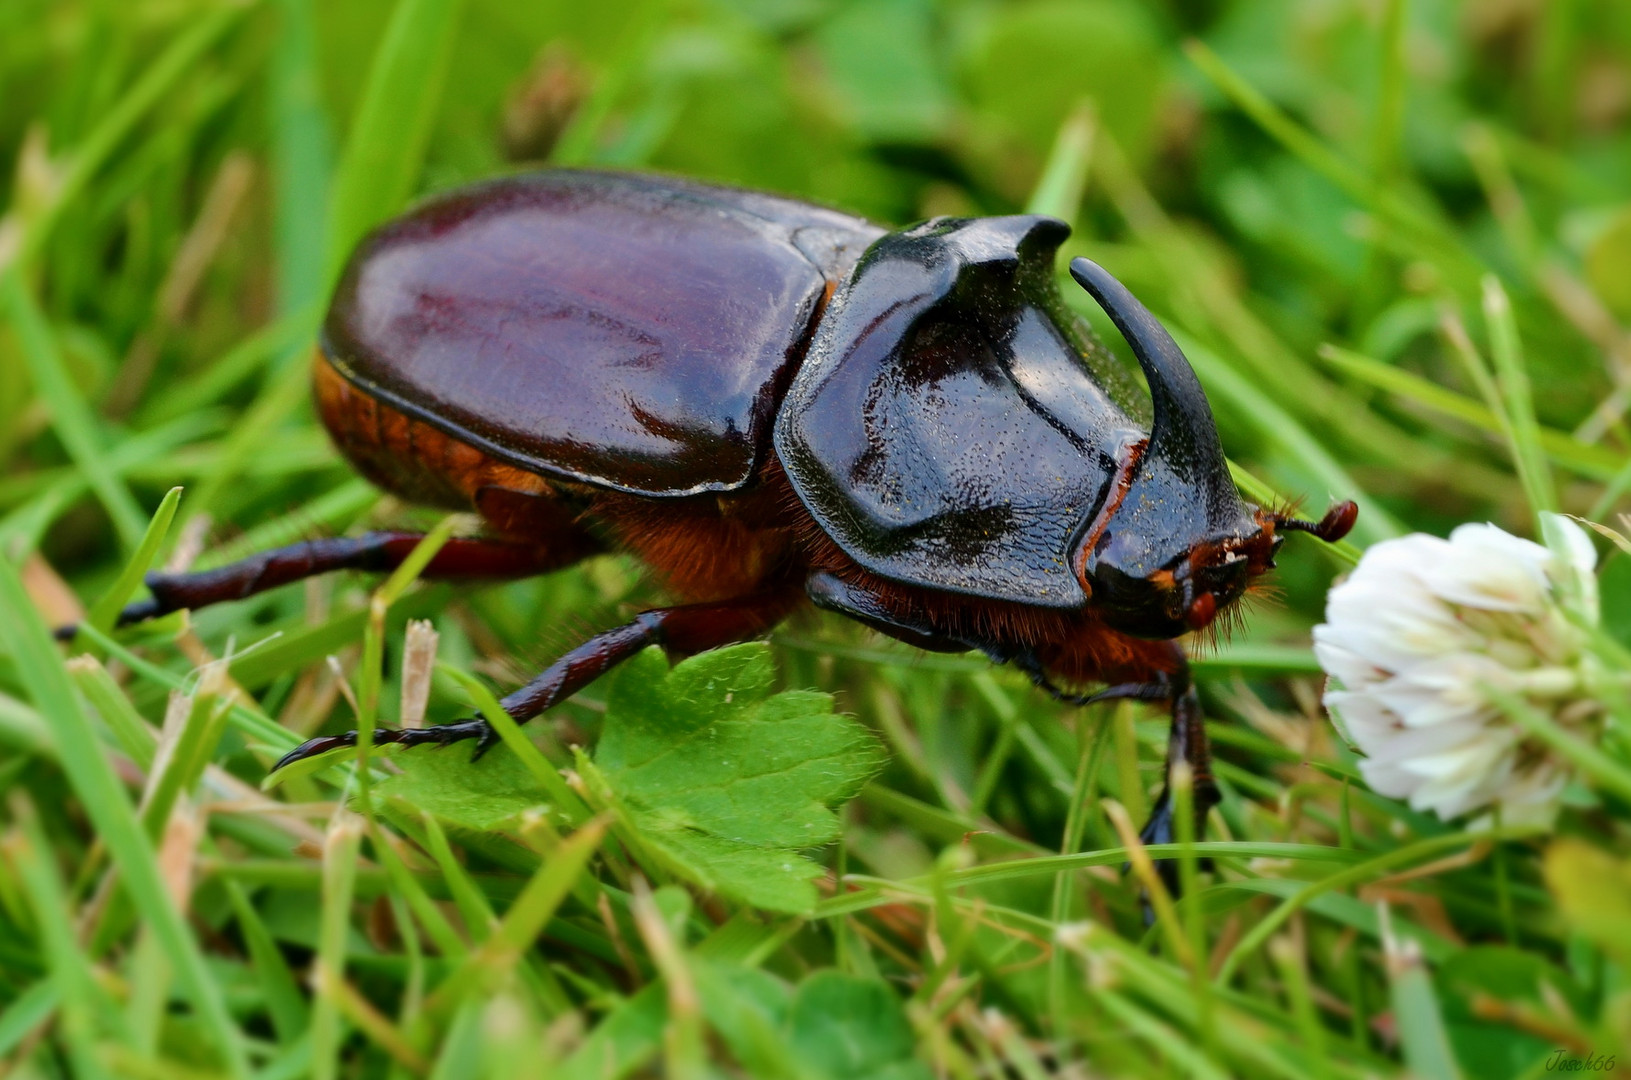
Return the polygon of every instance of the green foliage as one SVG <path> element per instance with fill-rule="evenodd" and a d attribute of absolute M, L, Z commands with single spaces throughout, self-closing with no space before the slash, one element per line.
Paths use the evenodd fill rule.
<path fill-rule="evenodd" d="M 915 1080 L 929 1076 L 928 1068 L 912 1059 L 915 1037 L 895 995 L 883 984 L 830 971 L 814 974 L 800 985 L 789 1007 L 785 1029 L 789 1048 L 796 1059 L 832 1079 L 854 1077 L 870 1080 Z"/>
<path fill-rule="evenodd" d="M 1521 715 L 1582 767 L 1559 836 L 1467 832 L 1373 794 L 1315 706 L 1320 678 L 1307 641 L 1331 580 L 1375 539 L 1482 519 L 1528 534 L 1541 504 L 1629 531 L 1631 364 L 1631 6 L 1604 0 L 1490 4 L 1442 0 L 636 0 L 620 4 L 491 0 L 11 0 L 0 4 L 0 897 L 0 1072 L 21 1076 L 670 1077 L 1301 1076 L 1542 1076 L 1551 1056 L 1625 1055 L 1631 694 L 1605 676 L 1605 739 L 1591 746 Z M 118 631 L 108 627 L 144 571 L 195 551 L 201 568 L 316 533 L 431 527 L 437 518 L 385 498 L 346 468 L 309 410 L 306 363 L 332 273 L 360 233 L 425 193 L 539 163 L 647 169 L 775 190 L 902 225 L 935 214 L 1051 212 L 1074 226 L 1066 250 L 1107 264 L 1178 336 L 1207 388 L 1240 485 L 1255 499 L 1355 497 L 1364 508 L 1351 546 L 1287 543 L 1268 603 L 1196 665 L 1225 794 L 1203 845 L 1165 851 L 1213 863 L 1159 929 L 1147 930 L 1113 808 L 1149 806 L 1167 733 L 1159 707 L 1065 709 L 982 657 L 918 654 L 834 618 L 797 619 L 760 644 L 667 665 L 653 653 L 529 725 L 473 766 L 463 748 L 332 757 L 259 789 L 270 763 L 302 736 L 397 720 L 405 619 L 432 618 L 441 637 L 429 721 L 463 718 L 585 636 L 665 597 L 630 561 L 612 556 L 528 582 L 477 588 L 345 577 Z M 1631 670 L 1631 556 L 1602 548 L 1604 671 Z M 1065 278 L 1063 294 L 1120 348 L 1103 316 Z M 66 652 L 45 626 L 90 615 Z"/>
<path fill-rule="evenodd" d="M 597 804 L 615 810 L 638 847 L 664 869 L 705 889 L 763 909 L 795 913 L 811 911 L 818 897 L 813 882 L 824 869 L 802 853 L 831 843 L 839 837 L 839 819 L 832 809 L 851 798 L 883 764 L 882 746 L 863 726 L 833 713 L 831 696 L 802 690 L 771 694 L 775 669 L 763 644 L 745 644 L 694 657 L 671 669 L 655 648 L 629 661 L 610 679 L 605 724 L 592 758 L 580 750 L 576 765 Z M 538 811 L 549 798 L 532 774 L 508 748 L 498 748 L 472 766 L 459 755 L 423 750 L 394 756 L 404 771 L 376 785 L 376 793 L 407 808 L 432 813 L 448 824 L 478 832 L 514 829 L 528 811 Z"/>
<path fill-rule="evenodd" d="M 599 799 L 624 811 L 641 842 L 684 879 L 769 911 L 806 912 L 816 904 L 814 881 L 823 868 L 797 853 L 830 843 L 839 837 L 839 819 L 832 809 L 851 798 L 883 764 L 882 746 L 864 727 L 833 713 L 831 695 L 801 690 L 771 695 L 775 674 L 767 647 L 748 643 L 692 658 L 669 670 L 659 650 L 650 650 L 626 663 L 610 682 L 605 725 L 591 761 L 580 752 L 577 764 Z"/>
<path fill-rule="evenodd" d="M 534 776 L 513 752 L 501 745 L 473 763 L 465 752 L 444 753 L 432 747 L 394 755 L 402 771 L 379 782 L 373 789 L 380 798 L 397 802 L 407 811 L 429 813 L 450 826 L 475 832 L 496 832 L 516 829 L 525 813 L 547 806 L 546 795 Z"/>

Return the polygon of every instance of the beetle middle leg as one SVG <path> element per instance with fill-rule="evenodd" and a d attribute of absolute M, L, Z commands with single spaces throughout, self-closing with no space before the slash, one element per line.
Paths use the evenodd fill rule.
<path fill-rule="evenodd" d="M 627 624 L 598 634 L 561 657 L 532 681 L 502 699 L 500 705 L 516 723 L 524 723 L 582 689 L 649 645 L 660 645 L 672 655 L 688 655 L 757 637 L 781 621 L 797 603 L 797 593 L 783 588 L 729 601 L 647 610 Z M 374 745 L 444 745 L 474 739 L 476 759 L 497 742 L 498 736 L 485 719 L 469 720 L 417 729 L 380 729 L 375 732 Z M 274 769 L 336 749 L 357 745 L 357 732 L 309 739 L 280 759 Z"/>

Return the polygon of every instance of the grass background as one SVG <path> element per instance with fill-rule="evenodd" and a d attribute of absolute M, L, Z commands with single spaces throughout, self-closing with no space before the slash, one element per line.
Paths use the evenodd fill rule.
<path fill-rule="evenodd" d="M 824 688 L 889 746 L 889 765 L 844 811 L 843 841 L 817 854 L 848 881 L 806 917 L 776 916 L 675 887 L 636 891 L 621 841 L 586 828 L 563 839 L 340 812 L 353 771 L 334 770 L 258 794 L 268 761 L 298 736 L 396 715 L 403 619 L 432 617 L 446 664 L 504 690 L 589 633 L 659 599 L 632 565 L 612 558 L 528 583 L 460 593 L 398 581 L 384 619 L 369 616 L 370 580 L 335 579 L 108 638 L 100 632 L 147 564 L 196 555 L 204 567 L 292 537 L 435 521 L 377 495 L 338 462 L 306 404 L 308 345 L 334 273 L 357 237 L 422 193 L 541 161 L 654 169 L 796 194 L 900 225 L 934 214 L 1054 213 L 1169 324 L 1198 369 L 1247 492 L 1360 500 L 1357 543 L 1479 519 L 1531 534 L 1536 508 L 1608 519 L 1626 505 L 1631 387 L 1631 7 L 1608 0 L 1203 0 L 1199 1 L 653 0 L 596 5 L 489 0 L 7 1 L 0 13 L 0 640 L 0 1067 L 20 1076 L 493 1076 L 667 1074 L 946 1076 L 1543 1075 L 1553 1055 L 1617 1054 L 1631 1042 L 1631 883 L 1622 800 L 1581 790 L 1559 837 L 1476 837 L 1369 794 L 1321 714 L 1308 632 L 1343 556 L 1294 540 L 1280 561 L 1281 597 L 1197 665 L 1227 794 L 1210 830 L 1217 872 L 1146 932 L 1117 821 L 1141 818 L 1158 783 L 1165 720 L 1155 709 L 1059 710 L 1015 676 L 968 657 L 923 657 L 827 617 L 792 622 L 772 639 L 783 686 Z M 595 687 L 531 730 L 556 766 L 600 730 L 606 697 Z M 1631 571 L 1622 555 L 1604 565 L 1605 625 L 1631 639 Z M 470 691 L 447 673 L 432 688 L 433 721 L 467 713 Z M 71 663 L 42 634 L 93 605 Z"/>

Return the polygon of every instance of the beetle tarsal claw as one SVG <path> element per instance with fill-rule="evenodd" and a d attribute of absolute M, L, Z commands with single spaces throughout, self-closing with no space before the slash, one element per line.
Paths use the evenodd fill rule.
<path fill-rule="evenodd" d="M 356 745 L 356 732 L 352 731 L 340 736 L 327 736 L 308 739 L 281 757 L 271 768 L 273 773 L 297 762 L 335 750 Z"/>
<path fill-rule="evenodd" d="M 375 729 L 373 742 L 376 747 L 396 745 L 408 748 L 427 744 L 439 748 L 470 739 L 479 741 L 472 759 L 477 760 L 499 741 L 496 732 L 484 719 L 471 719 L 463 721 L 423 728 L 394 729 Z M 339 749 L 355 747 L 357 743 L 357 732 L 353 730 L 337 736 L 323 736 L 309 739 L 284 755 L 273 767 L 274 772 L 296 762 Z"/>
<path fill-rule="evenodd" d="M 479 724 L 482 730 L 476 737 L 476 745 L 472 753 L 471 762 L 479 761 L 486 753 L 501 741 L 500 737 L 495 729 L 484 720 L 474 720 L 466 723 Z"/>

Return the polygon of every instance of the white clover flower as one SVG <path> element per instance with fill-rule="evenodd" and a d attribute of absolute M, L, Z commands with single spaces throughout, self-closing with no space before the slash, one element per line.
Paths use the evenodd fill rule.
<path fill-rule="evenodd" d="M 1550 823 L 1571 773 L 1568 765 L 1512 721 L 1488 697 L 1486 686 L 1517 696 L 1574 732 L 1596 724 L 1600 711 L 1587 693 L 1585 636 L 1571 616 L 1594 625 L 1598 614 L 1592 542 L 1578 526 L 1561 516 L 1543 516 L 1549 547 L 1512 536 L 1490 524 L 1466 524 L 1455 529 L 1447 540 L 1419 533 L 1379 543 L 1368 549 L 1355 570 L 1329 593 L 1325 623 L 1314 629 L 1314 652 L 1331 679 L 1323 699 L 1342 733 L 1365 755 L 1359 768 L 1372 789 L 1448 819 L 1498 805 L 1505 823 Z"/>

